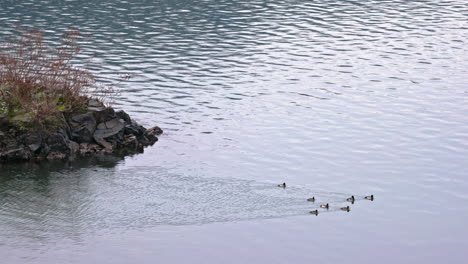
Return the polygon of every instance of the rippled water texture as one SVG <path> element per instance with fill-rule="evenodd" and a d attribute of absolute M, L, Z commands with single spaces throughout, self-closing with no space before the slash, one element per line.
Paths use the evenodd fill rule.
<path fill-rule="evenodd" d="M 465 0 L 387 1 L 299 1 L 232 1 L 228 0 L 184 1 L 101 1 L 1 0 L 0 5 L 0 41 L 15 33 L 15 24 L 44 29 L 49 40 L 54 41 L 70 26 L 92 36 L 82 41 L 82 54 L 77 63 L 95 72 L 106 83 L 120 81 L 120 75 L 129 74 L 133 78 L 119 84 L 114 106 L 127 111 L 145 126 L 159 125 L 166 131 L 158 143 L 143 154 L 122 158 L 99 158 L 67 164 L 17 165 L 0 167 L 0 254 L 7 263 L 188 263 L 342 263 L 416 263 L 465 262 L 468 232 L 468 105 L 468 6 Z M 337 210 L 351 193 L 360 198 L 348 213 Z M 307 212 L 328 201 L 333 207 L 316 217 Z M 362 196 L 375 193 L 376 201 L 363 201 Z M 317 203 L 308 203 L 305 199 L 313 195 L 317 197 Z M 275 186 L 282 182 L 288 182 L 286 190 Z"/>

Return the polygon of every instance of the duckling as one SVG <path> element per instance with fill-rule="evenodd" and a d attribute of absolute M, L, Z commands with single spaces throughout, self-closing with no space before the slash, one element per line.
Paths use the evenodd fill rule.
<path fill-rule="evenodd" d="M 350 207 L 348 206 L 344 207 L 339 208 L 341 209 L 341 210 L 349 212 L 350 211 Z"/>
<path fill-rule="evenodd" d="M 285 188 L 286 188 L 286 183 L 281 183 L 283 184 L 279 184 L 278 187 Z"/>
<path fill-rule="evenodd" d="M 354 203 L 355 199 L 355 197 L 353 196 L 350 197 L 345 200 L 352 203 Z"/>
<path fill-rule="evenodd" d="M 317 211 L 319 210 L 314 210 L 310 211 L 310 213 L 316 215 L 317 216 L 319 212 Z"/>
<path fill-rule="evenodd" d="M 365 196 L 364 199 L 373 201 L 374 200 L 374 196 L 372 195 L 368 196 Z"/>
<path fill-rule="evenodd" d="M 315 197 L 311 197 L 313 198 L 308 198 L 307 201 L 311 202 L 315 202 Z"/>
<path fill-rule="evenodd" d="M 328 204 L 324 204 L 320 205 L 320 208 L 326 208 L 328 211 L 329 207 L 329 204 L 327 203 Z"/>

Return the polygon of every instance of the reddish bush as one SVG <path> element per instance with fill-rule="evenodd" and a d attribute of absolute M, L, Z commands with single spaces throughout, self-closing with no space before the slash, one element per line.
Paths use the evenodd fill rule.
<path fill-rule="evenodd" d="M 110 93 L 109 87 L 97 87 L 94 75 L 89 71 L 75 67 L 71 62 L 81 49 L 77 44 L 81 34 L 76 30 L 69 30 L 61 38 L 60 45 L 53 47 L 46 45 L 43 37 L 43 33 L 37 30 L 30 31 L 22 30 L 20 35 L 0 44 L 0 117 L 13 119 L 21 115 L 24 120 L 31 121 L 35 124 L 43 126 L 49 121 L 55 120 L 63 111 L 71 111 L 76 108 L 82 107 L 94 92 L 102 96 Z"/>

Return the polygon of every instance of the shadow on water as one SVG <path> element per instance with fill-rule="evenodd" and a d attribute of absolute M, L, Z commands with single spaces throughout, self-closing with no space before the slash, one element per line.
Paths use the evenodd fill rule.
<path fill-rule="evenodd" d="M 79 159 L 68 162 L 56 162 L 0 164 L 0 233 L 3 238 L 15 237 L 19 233 L 26 238 L 37 239 L 46 238 L 53 234 L 63 235 L 69 238 L 77 237 L 81 230 L 82 226 L 79 219 L 86 214 L 88 204 L 92 202 L 93 196 L 89 191 L 94 183 L 89 178 L 83 177 L 84 172 L 112 171 L 118 163 L 122 161 L 122 157 L 106 155 Z M 76 197 L 83 193 L 85 197 Z"/>
<path fill-rule="evenodd" d="M 48 176 L 53 173 L 60 172 L 67 170 L 71 171 L 86 168 L 92 168 L 96 167 L 105 168 L 114 168 L 118 163 L 123 161 L 124 157 L 115 155 L 97 155 L 92 157 L 83 157 L 70 161 L 53 161 L 31 162 L 23 162 L 0 164 L 0 184 L 6 180 L 22 176 L 33 176 L 38 178 L 38 180 L 44 176 Z"/>

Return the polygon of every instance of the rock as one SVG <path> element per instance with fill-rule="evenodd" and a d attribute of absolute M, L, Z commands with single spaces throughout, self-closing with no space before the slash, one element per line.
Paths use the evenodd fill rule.
<path fill-rule="evenodd" d="M 69 153 L 70 151 L 69 140 L 65 134 L 61 133 L 54 133 L 50 135 L 47 138 L 46 142 L 49 147 L 51 152 L 62 152 Z"/>
<path fill-rule="evenodd" d="M 34 153 L 38 151 L 36 150 L 39 150 L 41 146 L 41 144 L 34 143 L 36 144 L 32 144 L 28 145 L 29 149 Z"/>
<path fill-rule="evenodd" d="M 117 117 L 116 116 L 114 109 L 109 107 L 109 108 L 102 107 L 104 108 L 94 109 L 89 109 L 93 114 L 98 124 L 99 123 L 100 123 L 108 121 Z"/>
<path fill-rule="evenodd" d="M 0 127 L 2 127 L 6 122 L 7 124 L 7 120 L 8 120 L 6 116 L 0 116 Z"/>
<path fill-rule="evenodd" d="M 125 126 L 125 131 L 124 129 L 125 134 L 128 134 L 138 136 L 142 136 L 144 134 L 145 130 L 142 126 L 138 125 L 130 124 Z"/>
<path fill-rule="evenodd" d="M 84 114 L 78 115 L 72 117 L 71 120 L 72 120 L 71 125 L 71 138 L 79 143 L 85 142 L 89 142 L 93 139 L 93 135 L 96 129 L 96 126 L 97 122 L 92 113 L 88 113 Z"/>
<path fill-rule="evenodd" d="M 80 145 L 79 143 L 79 153 L 82 155 L 87 155 L 99 152 L 103 148 L 96 144 L 85 143 L 81 143 Z"/>
<path fill-rule="evenodd" d="M 112 146 L 113 145 L 108 142 L 103 139 L 105 138 L 96 138 L 95 136 L 95 141 L 101 145 L 106 149 L 111 150 L 113 149 Z"/>
<path fill-rule="evenodd" d="M 103 130 L 107 129 L 107 127 L 105 123 L 105 122 L 98 124 L 96 128 L 98 130 Z"/>
<path fill-rule="evenodd" d="M 146 134 L 153 134 L 157 136 L 161 135 L 162 133 L 163 135 L 163 130 L 159 127 L 157 126 L 155 126 L 151 128 L 146 131 Z"/>
<path fill-rule="evenodd" d="M 58 117 L 56 126 L 54 130 L 32 130 L 26 126 L 22 126 L 24 122 L 28 123 L 28 114 L 17 116 L 15 124 L 3 119 L 0 128 L 0 162 L 19 160 L 34 160 L 38 161 L 46 159 L 51 160 L 73 158 L 76 154 L 85 156 L 110 153 L 119 153 L 124 154 L 142 152 L 144 147 L 152 144 L 157 141 L 162 131 L 159 127 L 154 127 L 148 130 L 130 118 L 128 114 L 123 111 L 115 112 L 113 108 L 105 106 L 97 100 L 89 100 L 87 105 L 91 111 L 84 113 L 65 113 Z"/>
<path fill-rule="evenodd" d="M 104 104 L 98 101 L 99 100 L 90 99 L 88 102 L 88 110 L 91 111 L 95 111 L 99 112 L 103 111 L 107 109 L 104 105 Z"/>
<path fill-rule="evenodd" d="M 91 129 L 95 126 L 96 121 L 92 113 L 87 113 L 83 114 L 77 115 L 71 117 L 71 120 L 82 125 L 87 127 Z"/>
<path fill-rule="evenodd" d="M 40 146 L 42 143 L 42 137 L 41 133 L 37 132 L 33 132 L 24 134 L 22 136 L 21 135 L 18 141 L 24 144 L 25 145 L 33 145 L 37 144 Z"/>
<path fill-rule="evenodd" d="M 144 136 L 149 142 L 148 141 L 148 145 L 152 145 L 159 140 L 157 136 L 161 135 L 163 133 L 162 129 L 156 126 L 154 127 L 149 129 L 145 131 Z"/>
<path fill-rule="evenodd" d="M 78 152 L 80 148 L 80 146 L 77 142 L 71 141 L 69 143 L 71 154 L 73 155 L 77 153 L 78 153 Z"/>
<path fill-rule="evenodd" d="M 120 132 L 124 127 L 124 121 L 121 119 L 115 118 L 115 119 L 108 121 L 104 123 L 100 123 L 97 127 L 97 129 L 94 133 L 94 138 L 106 138 L 116 134 Z"/>
<path fill-rule="evenodd" d="M 104 106 L 104 104 L 99 101 L 94 99 L 90 99 L 88 102 L 88 106 L 93 107 L 97 107 Z"/>
<path fill-rule="evenodd" d="M 116 118 L 109 121 L 102 123 L 101 123 L 96 127 L 99 128 L 95 131 L 94 136 L 94 140 L 101 145 L 105 147 L 105 149 L 109 151 L 113 149 L 113 144 L 110 143 L 103 139 L 118 134 L 124 127 L 124 120 Z"/>
<path fill-rule="evenodd" d="M 45 157 L 49 154 L 50 150 L 50 147 L 46 144 L 44 144 L 40 149 L 39 157 L 40 156 Z"/>
<path fill-rule="evenodd" d="M 125 137 L 123 142 L 122 143 L 124 147 L 130 150 L 136 150 L 138 148 L 139 144 L 138 140 L 137 140 L 136 136 L 132 135 L 129 135 Z"/>
<path fill-rule="evenodd" d="M 125 125 L 125 131 L 124 129 L 125 134 L 130 134 L 139 137 L 143 136 L 146 130 L 147 129 L 140 125 L 135 121 L 133 120 L 132 119 L 130 123 Z"/>
<path fill-rule="evenodd" d="M 118 110 L 120 111 L 115 112 L 116 116 L 121 119 L 123 119 L 125 122 L 125 124 L 131 124 L 131 120 L 132 121 L 130 117 L 127 113 L 122 110 Z"/>
<path fill-rule="evenodd" d="M 67 156 L 67 155 L 61 152 L 50 152 L 47 156 L 46 158 L 49 160 L 62 160 L 66 158 Z"/>
<path fill-rule="evenodd" d="M 17 160 L 27 160 L 31 159 L 32 155 L 32 153 L 28 150 L 22 147 L 19 148 L 13 149 L 12 149 L 2 152 L 0 152 L 0 160 L 12 161 Z"/>

